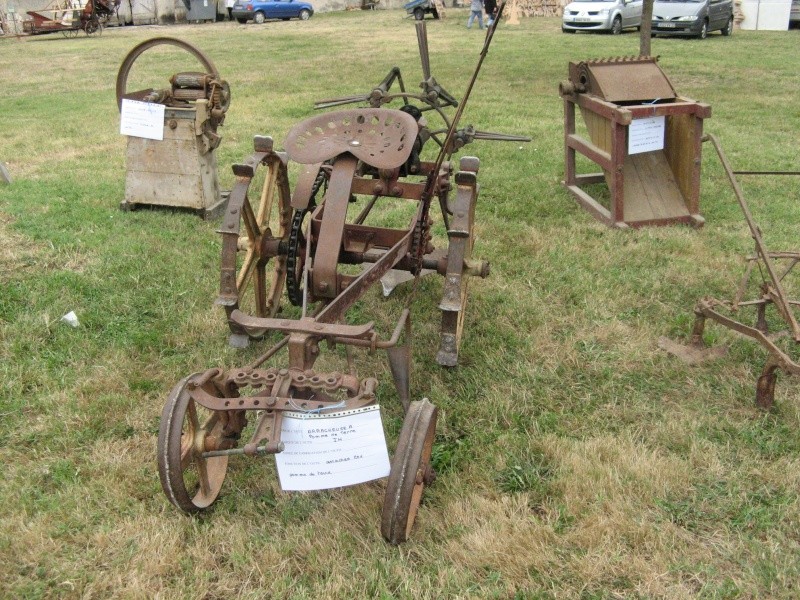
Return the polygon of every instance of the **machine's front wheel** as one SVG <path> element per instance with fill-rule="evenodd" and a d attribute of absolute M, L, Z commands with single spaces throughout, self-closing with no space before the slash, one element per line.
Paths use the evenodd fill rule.
<path fill-rule="evenodd" d="M 383 506 L 381 531 L 386 541 L 396 545 L 406 541 L 410 535 L 421 500 L 425 485 L 432 483 L 435 477 L 430 461 L 435 434 L 438 409 L 425 398 L 421 401 L 412 402 L 406 415 L 393 459 Z"/>
<path fill-rule="evenodd" d="M 205 451 L 205 437 L 210 436 L 220 436 L 223 426 L 220 414 L 197 405 L 191 398 L 186 389 L 187 384 L 194 375 L 181 380 L 171 391 L 162 413 L 158 441 L 158 468 L 163 491 L 172 504 L 187 513 L 195 513 L 208 507 L 216 500 L 226 475 L 228 460 L 227 456 L 204 458 L 200 455 Z"/>

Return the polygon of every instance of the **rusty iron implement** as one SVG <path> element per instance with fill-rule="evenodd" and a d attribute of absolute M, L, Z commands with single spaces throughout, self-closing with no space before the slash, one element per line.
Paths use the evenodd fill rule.
<path fill-rule="evenodd" d="M 438 409 L 428 400 L 411 401 L 411 303 L 418 285 L 414 285 L 390 335 L 380 333 L 374 322 L 352 324 L 347 311 L 389 273 L 402 273 L 417 282 L 423 272 L 437 273 L 446 279 L 440 306 L 442 317 L 437 362 L 455 367 L 461 342 L 469 278 L 488 276 L 489 263 L 472 258 L 479 159 L 467 156 L 454 165 L 453 153 L 473 140 L 494 139 L 520 141 L 528 138 L 477 131 L 471 125 L 458 130 L 459 120 L 499 20 L 490 29 L 464 98 L 458 102 L 431 74 L 425 23 L 415 24 L 424 77 L 419 92 L 408 92 L 396 67 L 369 93 L 325 100 L 315 106 L 329 108 L 357 103 L 365 106 L 328 112 L 302 121 L 289 131 L 283 152 L 277 150 L 271 137 L 255 136 L 253 155 L 233 168 L 236 179 L 219 233 L 222 237 L 219 304 L 224 308 L 231 332 L 230 344 L 241 347 L 271 334 L 280 336 L 270 349 L 243 368 L 209 370 L 189 376 L 175 386 L 164 408 L 159 436 L 159 470 L 163 490 L 173 504 L 189 514 L 209 507 L 219 494 L 231 455 L 267 456 L 284 451 L 280 428 L 286 412 L 353 410 L 376 403 L 377 378 L 357 376 L 352 352 L 385 350 L 397 394 L 405 414 L 386 489 L 380 531 L 388 542 L 398 545 L 410 536 L 424 488 L 435 478 L 431 463 Z M 373 220 L 383 205 L 409 201 L 414 214 L 406 228 L 379 226 Z M 325 346 L 345 348 L 347 365 L 339 371 L 320 371 L 315 365 Z M 434 248 L 430 207 L 436 197 L 447 232 L 446 248 Z M 287 171 L 290 160 L 301 167 L 297 182 L 291 190 Z M 256 421 L 248 440 L 242 439 L 249 419 Z M 438 147 L 435 160 L 428 159 L 426 145 Z M 429 121 L 438 118 L 444 124 L 437 128 Z M 280 363 L 279 353 L 286 352 L 286 362 Z M 266 366 L 272 359 L 284 366 Z"/>
<path fill-rule="evenodd" d="M 800 251 L 772 252 L 767 248 L 760 230 L 754 219 L 732 168 L 717 138 L 709 134 L 705 139 L 711 142 L 716 150 L 746 221 L 755 244 L 756 254 L 747 258 L 745 271 L 732 301 L 725 301 L 707 297 L 699 300 L 694 311 L 696 316 L 689 345 L 684 347 L 663 337 L 658 343 L 662 348 L 690 363 L 695 363 L 720 355 L 718 348 L 706 348 L 703 339 L 706 320 L 710 319 L 730 329 L 755 340 L 767 350 L 768 356 L 763 370 L 756 384 L 756 405 L 767 410 L 774 405 L 774 395 L 778 368 L 791 375 L 800 375 L 800 364 L 793 358 L 790 350 L 783 349 L 778 343 L 781 338 L 788 338 L 795 349 L 800 342 L 800 330 L 796 315 L 800 301 L 789 298 L 785 290 L 784 281 L 800 261 Z M 767 309 L 772 306 L 786 326 L 784 330 L 770 334 L 767 319 Z M 755 270 L 762 274 L 759 297 L 751 299 L 744 299 Z M 741 309 L 752 308 L 756 310 L 755 323 L 751 325 L 745 323 L 737 316 Z M 780 270 L 776 267 L 779 262 L 786 265 Z"/>

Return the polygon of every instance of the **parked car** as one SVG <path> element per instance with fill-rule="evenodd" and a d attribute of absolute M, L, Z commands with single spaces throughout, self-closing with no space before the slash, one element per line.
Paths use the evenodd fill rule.
<path fill-rule="evenodd" d="M 793 0 L 791 5 L 790 16 L 790 26 L 796 26 L 800 25 L 800 0 Z"/>
<path fill-rule="evenodd" d="M 641 23 L 643 0 L 575 0 L 564 8 L 562 19 L 562 31 L 566 33 L 574 33 L 578 31 L 608 31 L 614 34 L 620 34 L 624 28 L 639 28 Z"/>
<path fill-rule="evenodd" d="M 733 10 L 733 0 L 655 0 L 653 8 L 653 17 L 651 33 L 655 35 L 696 37 L 704 40 L 710 32 L 719 30 L 724 37 L 732 34 L 734 25 Z"/>
<path fill-rule="evenodd" d="M 439 18 L 438 10 L 432 0 L 412 0 L 406 3 L 403 7 L 409 15 L 413 15 L 416 20 L 423 20 L 426 13 L 432 14 L 435 20 Z"/>
<path fill-rule="evenodd" d="M 297 0 L 236 0 L 231 13 L 232 18 L 243 24 L 250 20 L 258 24 L 262 23 L 268 19 L 279 19 L 286 20 L 297 17 L 301 20 L 307 20 L 313 15 L 314 10 L 311 4 Z"/>

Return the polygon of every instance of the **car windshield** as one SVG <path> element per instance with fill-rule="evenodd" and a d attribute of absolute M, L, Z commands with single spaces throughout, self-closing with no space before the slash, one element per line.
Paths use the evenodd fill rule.
<path fill-rule="evenodd" d="M 705 1 L 706 0 L 656 0 L 659 4 L 662 3 L 701 3 Z"/>

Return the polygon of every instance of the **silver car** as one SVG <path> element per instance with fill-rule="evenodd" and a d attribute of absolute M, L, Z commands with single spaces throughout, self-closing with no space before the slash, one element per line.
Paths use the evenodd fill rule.
<path fill-rule="evenodd" d="M 710 32 L 718 30 L 725 36 L 729 36 L 733 33 L 734 23 L 733 0 L 655 0 L 653 10 L 653 18 L 651 31 L 653 35 L 695 37 L 704 40 Z"/>
<path fill-rule="evenodd" d="M 576 0 L 565 6 L 562 18 L 562 31 L 566 33 L 574 33 L 578 31 L 608 31 L 614 34 L 620 34 L 624 28 L 639 28 L 641 24 L 643 0 Z"/>

